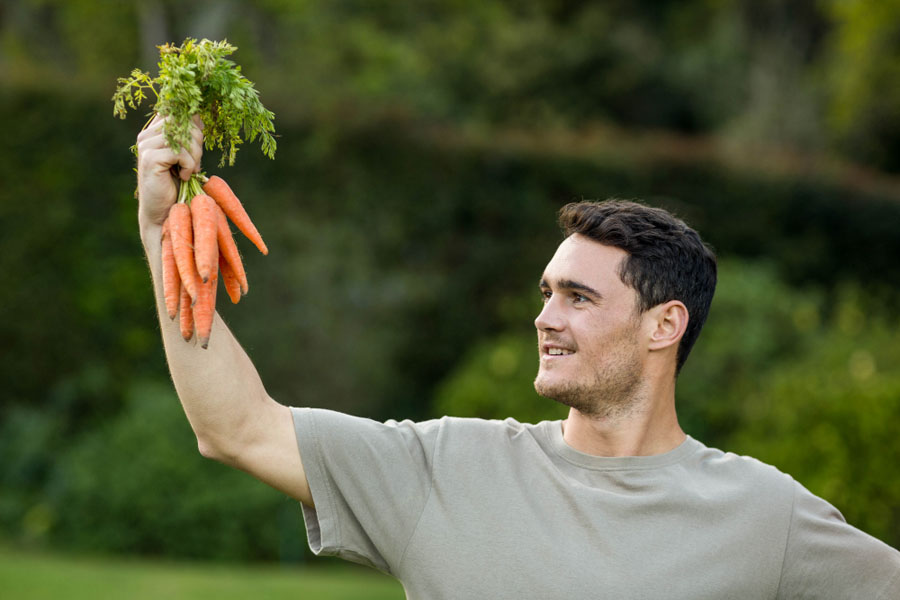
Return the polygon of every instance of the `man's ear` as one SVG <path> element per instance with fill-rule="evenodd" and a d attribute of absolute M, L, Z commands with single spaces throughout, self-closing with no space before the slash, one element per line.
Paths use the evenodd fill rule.
<path fill-rule="evenodd" d="M 648 311 L 650 335 L 648 349 L 653 350 L 661 350 L 679 343 L 687 327 L 689 316 L 687 309 L 681 301 L 672 300 L 652 308 Z"/>

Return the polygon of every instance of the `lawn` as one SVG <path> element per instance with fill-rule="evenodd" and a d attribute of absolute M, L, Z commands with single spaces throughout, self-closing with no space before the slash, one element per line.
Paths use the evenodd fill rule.
<path fill-rule="evenodd" d="M 330 564 L 318 567 L 282 568 L 275 566 L 255 566 L 166 562 L 118 558 L 105 558 L 23 552 L 0 546 L 0 597 L 11 600 L 79 599 L 179 600 L 222 600 L 254 598 L 264 598 L 268 600 L 313 598 L 319 600 L 402 600 L 405 594 L 398 582 L 373 570 Z"/>

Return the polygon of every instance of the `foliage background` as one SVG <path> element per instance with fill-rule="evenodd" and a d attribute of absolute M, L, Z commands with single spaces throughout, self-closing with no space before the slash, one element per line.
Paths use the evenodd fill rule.
<path fill-rule="evenodd" d="M 167 376 L 136 224 L 131 146 L 145 116 L 114 121 L 110 99 L 116 79 L 136 66 L 155 71 L 156 44 L 192 37 L 227 38 L 240 48 L 235 57 L 276 115 L 280 149 L 272 162 L 247 145 L 225 177 L 240 191 L 273 252 L 264 260 L 244 247 L 252 291 L 239 306 L 220 309 L 254 359 L 271 394 L 285 404 L 323 406 L 380 419 L 457 414 L 528 419 L 561 417 L 560 408 L 534 395 L 533 319 L 539 303 L 534 282 L 559 240 L 553 218 L 562 204 L 582 198 L 633 197 L 673 210 L 698 229 L 721 256 L 720 287 L 706 328 L 680 379 L 678 401 L 683 428 L 703 442 L 772 462 L 839 507 L 853 525 L 900 547 L 900 445 L 895 434 L 900 408 L 897 331 L 900 281 L 900 45 L 900 2 L 866 0 L 508 1 L 428 0 L 416 3 L 291 1 L 7 0 L 0 8 L 0 115 L 5 141 L 0 162 L 0 343 L 7 349 L 0 367 L 0 537 L 27 546 L 178 557 L 297 562 L 308 558 L 298 507 L 274 491 L 199 457 Z"/>

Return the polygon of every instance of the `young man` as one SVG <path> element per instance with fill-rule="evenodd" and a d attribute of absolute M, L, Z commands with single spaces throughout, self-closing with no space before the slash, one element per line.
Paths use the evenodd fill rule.
<path fill-rule="evenodd" d="M 715 287 L 715 258 L 692 229 L 662 210 L 624 202 L 575 204 L 562 210 L 561 221 L 567 235 L 545 269 L 539 285 L 545 304 L 536 321 L 540 361 L 535 386 L 539 393 L 570 406 L 567 420 L 534 424 L 449 418 L 423 422 L 376 422 L 321 409 L 286 408 L 269 397 L 249 359 L 217 316 L 208 350 L 184 342 L 165 312 L 160 279 L 160 228 L 176 194 L 169 168 L 177 163 L 184 175 L 200 168 L 202 132 L 196 128 L 192 147 L 176 156 L 166 148 L 158 120 L 139 135 L 139 225 L 154 282 L 164 343 L 174 383 L 203 455 L 244 470 L 302 502 L 310 545 L 317 554 L 332 554 L 376 567 L 401 579 L 409 598 L 596 598 L 900 598 L 900 553 L 845 523 L 838 511 L 771 466 L 706 447 L 680 430 L 675 410 L 675 380 L 704 322 Z"/>

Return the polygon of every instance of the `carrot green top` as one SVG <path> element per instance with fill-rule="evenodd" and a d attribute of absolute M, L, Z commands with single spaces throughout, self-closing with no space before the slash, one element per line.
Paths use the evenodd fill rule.
<path fill-rule="evenodd" d="M 204 124 L 204 145 L 207 150 L 222 149 L 220 167 L 227 163 L 233 166 L 238 146 L 244 141 L 242 136 L 252 142 L 259 136 L 262 152 L 273 159 L 276 148 L 273 120 L 275 115 L 262 105 L 252 82 L 242 75 L 240 66 L 225 58 L 238 49 L 224 41 L 218 42 L 188 38 L 180 47 L 169 44 L 160 46 L 159 75 L 155 78 L 137 68 L 128 77 L 119 79 L 114 97 L 114 115 L 124 119 L 127 112 L 126 106 L 135 109 L 146 97 L 147 89 L 157 97 L 154 112 L 169 118 L 164 127 L 167 143 L 173 151 L 178 152 L 190 144 L 191 116 L 199 114 Z"/>

